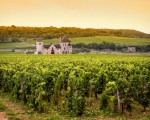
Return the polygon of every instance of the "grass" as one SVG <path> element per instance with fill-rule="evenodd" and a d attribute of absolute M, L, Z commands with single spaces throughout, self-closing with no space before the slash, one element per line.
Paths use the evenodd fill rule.
<path fill-rule="evenodd" d="M 9 120 L 20 120 L 22 119 L 18 118 L 14 112 L 6 106 L 5 105 L 2 100 L 1 98 L 0 101 L 0 112 L 2 112 L 6 113 L 6 117 L 7 116 Z M 1 119 L 1 118 L 0 117 L 0 119 Z"/>
<path fill-rule="evenodd" d="M 12 50 L 7 51 L 0 50 L 0 54 L 19 54 L 11 51 Z"/>
<path fill-rule="evenodd" d="M 6 106 L 2 103 L 0 101 L 0 112 L 2 112 L 6 110 Z"/>
<path fill-rule="evenodd" d="M 78 117 L 71 117 L 67 115 L 61 111 L 55 110 L 50 109 L 48 113 L 41 113 L 37 112 L 30 108 L 29 108 L 26 106 L 20 101 L 16 101 L 11 95 L 7 94 L 0 93 L 0 113 L 1 111 L 5 112 L 9 120 L 124 120 L 128 119 L 145 120 L 150 120 L 150 108 L 147 109 L 147 112 L 143 113 L 141 112 L 142 106 L 141 106 L 137 103 L 133 103 L 134 111 L 133 109 L 132 114 L 129 114 L 125 113 L 121 115 L 112 113 L 109 111 L 105 111 L 97 110 L 98 106 L 98 100 L 94 100 L 94 105 L 95 103 L 96 107 L 88 108 L 87 109 L 82 116 Z M 53 107 L 55 107 L 54 105 Z"/>
<path fill-rule="evenodd" d="M 69 38 L 72 42 L 73 44 L 80 43 L 86 43 L 84 44 L 94 43 L 109 42 L 117 44 L 121 44 L 132 45 L 145 45 L 150 44 L 150 39 L 146 38 L 130 38 L 124 37 L 108 36 L 96 36 L 94 37 L 87 37 L 73 38 Z M 59 42 L 59 39 L 48 39 L 43 41 L 45 42 L 43 43 L 47 44 L 51 43 L 55 43 L 55 44 Z"/>
<path fill-rule="evenodd" d="M 120 44 L 135 45 L 143 45 L 150 44 L 150 39 L 147 39 L 143 38 L 145 39 L 141 38 L 132 38 L 122 37 L 108 36 L 98 36 L 94 37 L 88 37 L 78 38 L 74 38 L 70 39 L 73 40 L 73 43 L 79 43 L 80 41 L 84 41 L 82 42 L 86 44 L 94 42 L 96 43 L 107 42 L 111 42 L 116 44 Z"/>
<path fill-rule="evenodd" d="M 10 49 L 15 48 L 22 48 L 25 47 L 23 48 L 28 47 L 32 47 L 34 46 L 30 43 L 26 42 L 15 42 L 11 43 L 0 43 L 0 48 L 6 48 Z"/>
<path fill-rule="evenodd" d="M 94 37 L 87 37 L 73 38 L 69 38 L 72 42 L 73 44 L 80 43 L 86 43 L 84 44 L 94 43 L 109 42 L 117 44 L 121 44 L 132 45 L 130 46 L 135 45 L 146 45 L 150 44 L 150 39 L 146 38 L 130 38 L 124 37 L 108 36 L 96 36 Z M 36 41 L 33 39 L 28 40 L 27 42 L 23 42 L 9 43 L 0 43 L 0 49 L 5 48 L 11 48 L 9 49 L 16 48 L 25 48 L 23 49 L 30 47 L 34 47 Z M 60 39 L 58 38 L 54 38 L 56 39 L 49 39 L 43 40 L 44 44 L 48 44 L 52 43 L 54 44 L 58 44 Z"/>

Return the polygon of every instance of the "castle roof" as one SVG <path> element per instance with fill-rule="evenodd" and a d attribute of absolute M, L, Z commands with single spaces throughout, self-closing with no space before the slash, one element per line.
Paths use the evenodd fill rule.
<path fill-rule="evenodd" d="M 61 37 L 61 40 L 59 41 L 64 42 L 72 42 L 65 36 Z"/>
<path fill-rule="evenodd" d="M 48 48 L 52 45 L 43 45 L 44 48 Z"/>
<path fill-rule="evenodd" d="M 62 47 L 58 44 L 54 45 L 54 46 L 59 49 L 60 48 Z"/>
<path fill-rule="evenodd" d="M 72 46 L 69 42 L 68 46 Z"/>
<path fill-rule="evenodd" d="M 61 48 L 62 47 L 58 44 L 54 45 L 57 49 Z M 43 45 L 44 48 L 48 49 L 51 45 Z"/>
<path fill-rule="evenodd" d="M 36 42 L 43 42 L 43 39 L 42 38 L 38 38 Z"/>

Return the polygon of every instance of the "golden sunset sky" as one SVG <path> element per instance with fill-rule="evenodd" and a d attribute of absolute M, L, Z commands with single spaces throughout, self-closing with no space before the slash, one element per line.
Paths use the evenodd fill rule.
<path fill-rule="evenodd" d="M 150 33 L 150 0 L 0 0 L 0 26 L 8 26 L 12 25 L 21 26 L 41 26 L 39 27 L 50 26 L 63 27 L 63 26 L 67 27 L 71 27 L 94 28 L 102 28 L 125 29 L 135 29 L 146 33 Z"/>

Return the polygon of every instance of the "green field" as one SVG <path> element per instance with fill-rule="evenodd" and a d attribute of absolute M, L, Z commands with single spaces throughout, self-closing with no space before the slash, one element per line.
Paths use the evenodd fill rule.
<path fill-rule="evenodd" d="M 33 47 L 35 45 L 28 42 L 15 42 L 17 43 L 13 42 L 15 43 L 0 43 L 0 48 L 6 48 L 10 49 L 15 48 L 22 48 Z"/>
<path fill-rule="evenodd" d="M 108 36 L 97 36 L 93 37 L 86 37 L 74 38 L 70 38 L 70 40 L 71 40 L 73 44 L 80 43 L 86 43 L 84 44 L 94 43 L 109 42 L 117 44 L 121 44 L 132 45 L 145 45 L 150 44 L 150 39 L 146 38 L 130 38 L 124 37 Z M 58 43 L 59 41 L 59 39 L 53 39 L 49 40 L 45 40 L 45 42 L 46 44 L 51 43 Z"/>
<path fill-rule="evenodd" d="M 124 37 L 108 36 L 97 36 L 93 37 L 87 37 L 73 38 L 69 38 L 72 42 L 73 44 L 80 43 L 86 43 L 84 44 L 94 43 L 109 42 L 117 44 L 135 45 L 146 45 L 150 44 L 150 39 L 146 38 L 130 38 Z M 0 43 L 0 48 L 21 48 L 32 47 L 34 46 L 36 41 L 32 39 L 28 40 L 27 42 L 13 43 Z M 60 38 L 54 38 L 56 39 L 51 39 L 43 40 L 44 42 L 44 44 L 48 44 L 52 43 L 55 44 L 59 43 Z"/>

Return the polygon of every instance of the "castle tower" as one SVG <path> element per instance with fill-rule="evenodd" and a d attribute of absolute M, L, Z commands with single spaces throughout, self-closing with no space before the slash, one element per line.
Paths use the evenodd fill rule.
<path fill-rule="evenodd" d="M 70 55 L 72 52 L 72 44 L 70 43 L 68 45 L 68 49 Z"/>
<path fill-rule="evenodd" d="M 69 53 L 72 53 L 72 46 L 70 47 L 71 44 L 71 41 L 66 36 L 64 36 L 60 38 L 60 43 L 59 43 L 61 47 L 61 52 L 62 54 L 69 54 Z M 69 46 L 68 46 L 69 45 Z M 71 49 L 71 50 L 70 49 Z M 71 52 L 70 51 L 71 51 Z"/>
<path fill-rule="evenodd" d="M 41 38 L 39 38 L 36 42 L 36 54 L 42 54 L 43 52 L 43 42 Z"/>

